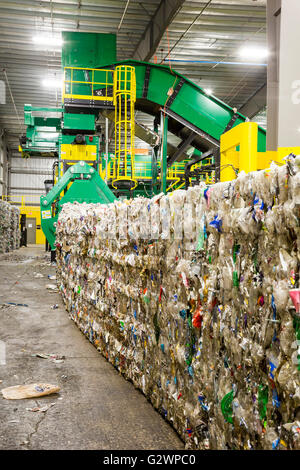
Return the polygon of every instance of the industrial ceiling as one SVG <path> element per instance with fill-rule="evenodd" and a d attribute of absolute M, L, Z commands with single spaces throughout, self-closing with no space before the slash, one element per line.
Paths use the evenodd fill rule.
<path fill-rule="evenodd" d="M 118 60 L 134 57 L 142 60 L 146 59 L 172 67 L 205 89 L 210 89 L 214 95 L 242 112 L 247 109 L 248 103 L 256 103 L 256 97 L 259 93 L 263 95 L 266 84 L 266 70 L 265 59 L 257 60 L 251 62 L 243 60 L 239 55 L 239 50 L 242 45 L 266 46 L 266 0 L 211 0 L 207 1 L 145 0 L 0 0 L 0 79 L 6 81 L 6 104 L 0 105 L 0 127 L 5 128 L 8 136 L 8 143 L 13 156 L 17 154 L 18 136 L 24 131 L 23 118 L 23 107 L 25 102 L 37 106 L 53 106 L 60 105 L 60 94 L 56 90 L 44 88 L 42 84 L 43 78 L 52 77 L 61 78 L 60 59 L 60 49 L 33 43 L 32 37 L 36 35 L 49 34 L 59 38 L 62 30 L 89 32 L 117 33 Z M 264 124 L 263 104 L 260 97 L 257 111 L 263 110 L 260 114 L 260 123 Z M 139 119 L 146 124 L 150 122 L 141 114 Z M 151 42 L 146 40 L 150 34 Z"/>

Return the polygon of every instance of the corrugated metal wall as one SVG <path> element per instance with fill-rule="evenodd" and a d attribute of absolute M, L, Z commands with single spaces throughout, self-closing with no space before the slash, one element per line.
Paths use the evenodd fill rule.
<path fill-rule="evenodd" d="M 152 20 L 161 0 L 130 0 L 127 10 L 125 0 L 81 0 L 38 1 L 32 0 L 0 1 L 0 79 L 6 83 L 6 104 L 0 107 L 0 127 L 7 129 L 7 140 L 11 155 L 11 170 L 10 181 L 11 193 L 20 192 L 34 194 L 40 193 L 51 169 L 51 162 L 38 159 L 22 162 L 18 154 L 18 136 L 25 132 L 23 108 L 26 102 L 38 106 L 55 106 L 60 104 L 61 100 L 60 92 L 42 86 L 43 77 L 61 77 L 60 47 L 50 47 L 34 43 L 32 39 L 34 35 L 52 35 L 59 39 L 62 31 L 75 31 L 117 33 L 118 60 L 132 57 L 149 24 Z M 211 88 L 215 95 L 234 107 L 240 108 L 266 81 L 266 68 L 263 64 L 250 66 L 239 57 L 239 48 L 243 45 L 266 46 L 266 0 L 186 0 L 163 35 L 152 61 L 169 65 L 204 88 Z M 136 119 L 152 128 L 153 119 L 139 113 Z M 135 148 L 144 148 L 148 145 L 136 138 Z M 259 117 L 261 125 L 265 123 L 265 115 L 261 114 Z M 170 135 L 170 142 L 176 144 L 176 138 Z M 20 169 L 24 169 L 23 175 Z"/>
<path fill-rule="evenodd" d="M 10 175 L 10 195 L 26 195 L 26 201 L 28 204 L 35 203 L 39 203 L 39 196 L 45 193 L 44 184 L 44 180 L 48 179 L 52 179 L 52 167 L 54 160 L 53 158 L 35 158 L 25 159 L 18 157 L 13 157 L 11 160 Z"/>

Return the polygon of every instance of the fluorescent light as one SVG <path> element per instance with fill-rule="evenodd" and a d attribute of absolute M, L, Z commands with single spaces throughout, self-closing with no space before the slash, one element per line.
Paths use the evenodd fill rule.
<path fill-rule="evenodd" d="M 42 81 L 43 86 L 47 88 L 61 88 L 62 86 L 62 80 L 61 80 L 54 78 L 47 78 Z"/>
<path fill-rule="evenodd" d="M 266 48 L 260 47 L 249 46 L 245 46 L 239 50 L 239 54 L 242 58 L 247 59 L 257 59 L 255 60 L 266 58 L 268 55 L 268 51 Z"/>
<path fill-rule="evenodd" d="M 33 42 L 37 44 L 37 45 L 56 46 L 61 46 L 63 43 L 62 39 L 57 37 L 47 36 L 42 35 L 40 36 L 35 36 L 32 38 Z"/>
<path fill-rule="evenodd" d="M 211 95 L 213 91 L 211 90 L 213 89 L 207 88 L 205 89 L 204 90 L 207 95 Z"/>

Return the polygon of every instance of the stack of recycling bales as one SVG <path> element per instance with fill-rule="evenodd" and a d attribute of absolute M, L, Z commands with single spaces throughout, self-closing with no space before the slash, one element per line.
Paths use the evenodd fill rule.
<path fill-rule="evenodd" d="M 213 449 L 300 449 L 300 404 L 299 359 L 296 339 L 300 340 L 300 304 L 293 304 L 291 298 L 299 298 L 300 228 L 300 164 L 298 156 L 281 167 L 274 165 L 268 170 L 239 175 L 235 181 L 191 188 L 187 191 L 175 191 L 170 197 L 162 194 L 151 199 L 139 198 L 107 204 L 65 204 L 59 217 L 57 231 L 57 260 L 58 280 L 65 303 L 71 317 L 97 348 L 117 369 L 149 398 L 154 406 L 174 427 L 186 443 L 186 448 Z"/>
<path fill-rule="evenodd" d="M 10 219 L 11 208 L 10 204 L 5 201 L 0 200 L 0 253 L 5 253 L 9 251 L 10 247 L 10 225 L 11 217 Z"/>
<path fill-rule="evenodd" d="M 5 201 L 0 200 L 0 253 L 5 253 L 16 249 L 20 247 L 20 231 L 19 224 L 20 212 L 19 208 L 12 205 Z"/>
<path fill-rule="evenodd" d="M 20 211 L 18 207 L 14 206 L 10 206 L 10 232 L 9 243 L 10 251 L 16 249 L 20 247 L 20 230 L 19 225 L 20 215 Z"/>

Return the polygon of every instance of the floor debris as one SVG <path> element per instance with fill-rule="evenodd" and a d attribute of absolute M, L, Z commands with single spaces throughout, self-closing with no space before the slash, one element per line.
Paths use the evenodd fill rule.
<path fill-rule="evenodd" d="M 49 410 L 49 409 L 55 405 L 55 403 L 51 403 L 48 405 L 44 405 L 46 406 L 40 407 L 26 408 L 26 411 L 35 412 L 45 412 Z"/>
<path fill-rule="evenodd" d="M 43 274 L 34 272 L 33 275 L 34 273 L 34 278 L 43 278 L 44 277 Z"/>
<path fill-rule="evenodd" d="M 46 359 L 50 359 L 55 363 L 63 363 L 65 359 L 65 356 L 63 355 L 52 354 L 34 353 L 36 354 L 32 354 L 31 357 L 36 357 Z"/>
<path fill-rule="evenodd" d="M 35 383 L 33 384 L 23 385 L 19 385 L 6 388 L 2 389 L 1 392 L 4 398 L 10 400 L 15 400 L 27 398 L 31 398 L 44 396 L 60 392 L 60 387 L 56 385 L 40 383 Z"/>
<path fill-rule="evenodd" d="M 5 305 L 16 306 L 21 306 L 28 307 L 28 304 L 17 303 L 13 302 L 3 302 L 5 303 L 1 303 L 1 305 Z"/>
<path fill-rule="evenodd" d="M 51 356 L 48 354 L 36 353 L 38 354 L 32 354 L 32 357 L 36 357 L 40 358 L 47 359 Z"/>
<path fill-rule="evenodd" d="M 56 285 L 52 284 L 47 284 L 46 287 L 46 289 L 51 291 L 54 292 L 58 292 L 58 289 Z"/>

